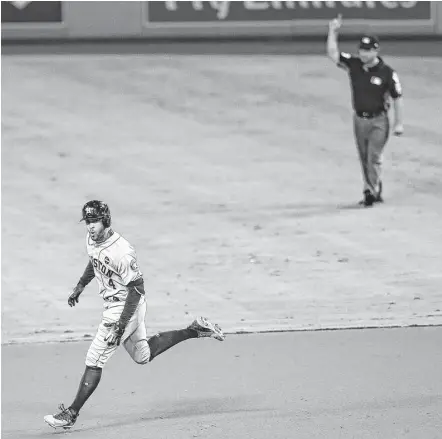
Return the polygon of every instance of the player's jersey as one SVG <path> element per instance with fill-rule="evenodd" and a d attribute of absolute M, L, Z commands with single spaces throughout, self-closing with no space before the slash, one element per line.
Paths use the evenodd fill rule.
<path fill-rule="evenodd" d="M 142 273 L 138 266 L 136 252 L 133 246 L 119 234 L 114 231 L 113 235 L 103 242 L 97 243 L 93 241 L 88 233 L 86 239 L 87 253 L 94 268 L 95 276 L 99 286 L 99 294 L 106 300 L 125 300 L 127 296 L 127 285 L 131 282 L 142 278 Z"/>

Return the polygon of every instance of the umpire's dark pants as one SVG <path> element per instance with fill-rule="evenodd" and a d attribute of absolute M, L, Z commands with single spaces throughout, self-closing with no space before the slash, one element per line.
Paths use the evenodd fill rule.
<path fill-rule="evenodd" d="M 383 151 L 389 136 L 389 120 L 388 115 L 386 112 L 371 118 L 365 117 L 361 117 L 356 114 L 354 116 L 354 130 L 362 171 L 364 186 L 363 191 L 369 190 L 374 195 L 378 194 L 380 188 L 381 176 L 381 170 L 383 155 Z"/>

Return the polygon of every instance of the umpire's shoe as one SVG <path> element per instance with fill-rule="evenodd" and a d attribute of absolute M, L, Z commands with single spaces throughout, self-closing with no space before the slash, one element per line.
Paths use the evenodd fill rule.
<path fill-rule="evenodd" d="M 225 336 L 222 331 L 218 324 L 212 324 L 209 320 L 204 317 L 197 317 L 194 321 L 187 329 L 191 329 L 196 331 L 199 337 L 210 337 L 220 341 L 225 341 Z"/>
<path fill-rule="evenodd" d="M 376 195 L 374 203 L 383 203 L 384 201 L 383 197 L 382 199 L 382 195 L 383 185 L 381 181 L 379 184 L 379 189 Z"/>
<path fill-rule="evenodd" d="M 62 403 L 59 407 L 60 412 L 56 414 L 52 415 L 46 415 L 43 420 L 52 427 L 55 428 L 59 428 L 68 429 L 72 427 L 75 423 L 77 419 L 78 415 L 73 413 L 69 408 L 66 409 Z"/>
<path fill-rule="evenodd" d="M 373 206 L 374 202 L 376 201 L 376 197 L 368 190 L 365 190 L 364 193 L 364 199 L 359 202 L 359 205 L 363 205 L 365 207 L 369 207 Z"/>

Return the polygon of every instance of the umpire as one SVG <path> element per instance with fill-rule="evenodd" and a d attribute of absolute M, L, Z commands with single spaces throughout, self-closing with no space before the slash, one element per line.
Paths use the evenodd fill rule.
<path fill-rule="evenodd" d="M 393 133 L 398 136 L 403 133 L 402 112 L 402 91 L 397 73 L 378 56 L 379 50 L 379 40 L 374 36 L 363 36 L 359 43 L 358 57 L 338 50 L 337 34 L 342 24 L 342 18 L 339 16 L 329 23 L 329 30 L 327 42 L 327 53 L 329 58 L 348 72 L 351 83 L 354 114 L 354 132 L 361 164 L 364 184 L 363 190 L 364 198 L 360 203 L 367 207 L 377 202 L 382 202 L 382 191 L 381 168 L 383 151 L 389 137 L 390 130 L 388 112 L 392 97 L 395 117 L 394 122 Z"/>

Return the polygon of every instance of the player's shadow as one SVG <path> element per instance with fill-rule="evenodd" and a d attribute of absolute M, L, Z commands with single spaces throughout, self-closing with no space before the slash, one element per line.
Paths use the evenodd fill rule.
<path fill-rule="evenodd" d="M 305 218 L 330 215 L 338 214 L 342 211 L 360 209 L 364 207 L 357 202 L 347 203 L 327 203 L 320 202 L 316 203 L 293 203 L 276 206 L 270 206 L 267 208 L 285 217 L 292 218 Z"/>
<path fill-rule="evenodd" d="M 352 202 L 354 203 L 343 204 L 339 204 L 336 206 L 337 210 L 352 210 L 363 209 L 365 208 L 363 204 L 359 202 Z"/>
<path fill-rule="evenodd" d="M 220 398 L 188 399 L 180 401 L 173 400 L 166 403 L 163 400 L 162 404 L 155 403 L 155 407 L 146 409 L 147 413 L 143 412 L 128 415 L 120 414 L 120 419 L 114 418 L 108 422 L 102 422 L 100 425 L 88 426 L 75 425 L 69 432 L 71 434 L 99 431 L 132 425 L 143 424 L 148 422 L 172 419 L 205 417 L 203 416 L 245 413 L 258 413 L 272 410 L 272 408 L 262 406 L 257 399 L 259 397 L 249 396 L 246 397 L 228 397 Z M 61 433 L 65 434 L 64 430 L 54 432 L 54 434 Z M 105 419 L 104 415 L 101 419 Z"/>

